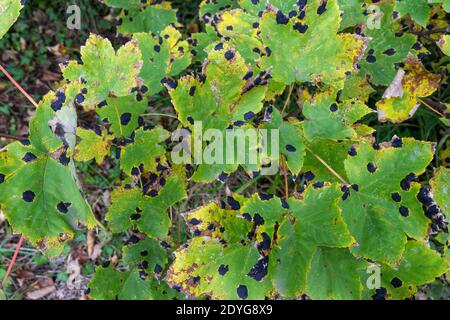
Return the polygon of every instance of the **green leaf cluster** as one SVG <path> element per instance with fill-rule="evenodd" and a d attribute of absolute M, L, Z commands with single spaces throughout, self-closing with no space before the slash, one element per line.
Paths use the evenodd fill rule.
<path fill-rule="evenodd" d="M 448 101 L 440 102 L 432 97 L 447 97 L 449 41 L 444 18 L 449 10 L 449 1 L 404 0 L 362 1 L 326 0 L 238 0 L 202 1 L 199 7 L 200 31 L 186 36 L 190 28 L 179 23 L 176 10 L 168 1 L 104 0 L 107 5 L 118 9 L 118 31 L 129 41 L 115 48 L 109 39 L 92 34 L 80 51 L 80 58 L 61 64 L 65 84 L 44 96 L 30 121 L 28 139 L 10 144 L 0 151 L 0 206 L 12 228 L 40 248 L 60 246 L 83 225 L 90 229 L 100 226 L 84 196 L 74 164 L 81 162 L 120 172 L 109 182 L 110 199 L 102 231 L 119 240 L 127 238 L 116 258 L 97 267 L 89 286 L 92 299 L 297 299 L 304 297 L 335 300 L 383 298 L 410 299 L 421 287 L 449 274 L 448 226 L 450 178 L 448 132 L 450 109 Z M 280 153 L 272 156 L 270 139 L 250 147 L 242 161 L 232 164 L 179 165 L 170 157 L 174 142 L 169 138 L 180 128 L 192 133 L 201 121 L 204 134 L 209 128 L 224 134 L 233 129 L 256 130 L 278 129 Z M 418 136 L 399 130 L 426 109 L 444 137 L 438 144 L 430 135 Z M 5 33 L 21 11 L 20 1 L 0 0 L 0 37 Z M 281 172 L 261 178 L 260 171 L 271 161 L 278 162 Z M 78 127 L 77 111 L 96 119 L 90 127 Z M 372 268 L 380 270 L 380 288 L 370 286 Z M 258 153 L 258 164 L 248 162 L 248 154 Z M 199 135 L 197 131 L 186 144 L 196 144 Z M 214 143 L 201 143 L 208 150 Z"/>

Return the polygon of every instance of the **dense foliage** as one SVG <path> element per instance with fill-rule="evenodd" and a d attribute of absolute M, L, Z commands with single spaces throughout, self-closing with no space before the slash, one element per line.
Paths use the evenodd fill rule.
<path fill-rule="evenodd" d="M 76 172 L 76 163 L 95 161 L 99 165 L 110 158 L 121 169 L 121 180 L 116 181 L 106 217 L 107 229 L 114 234 L 127 235 L 120 260 L 98 267 L 89 286 L 92 299 L 152 299 L 191 298 L 238 299 L 291 298 L 332 299 L 411 298 L 420 286 L 448 276 L 450 260 L 447 216 L 450 212 L 450 179 L 448 143 L 450 121 L 449 62 L 449 22 L 450 2 L 446 0 L 204 0 L 198 8 L 203 30 L 186 37 L 173 7 L 168 1 L 105 0 L 106 4 L 119 10 L 117 31 L 130 40 L 116 49 L 107 38 L 92 34 L 82 48 L 80 58 L 61 65 L 65 83 L 42 98 L 29 126 L 29 139 L 8 145 L 0 154 L 0 203 L 10 225 L 36 247 L 57 253 L 62 243 L 71 239 L 80 227 L 105 229 L 84 198 Z M 233 128 L 278 129 L 280 135 L 279 182 L 286 195 L 277 188 L 259 189 L 253 194 L 244 192 L 259 179 L 261 169 L 279 158 L 267 152 L 258 152 L 258 163 L 211 164 L 183 165 L 173 163 L 171 135 L 177 128 L 192 132 L 200 121 L 204 130 L 215 129 L 222 133 Z M 160 126 L 147 126 L 143 120 L 149 101 L 160 94 L 168 94 L 178 119 L 169 123 L 161 118 Z M 395 130 L 416 116 L 423 108 L 441 135 L 420 140 L 406 130 L 398 137 Z M 20 0 L 0 0 L 0 38 L 17 18 L 22 5 Z M 199 184 L 224 184 L 211 203 L 197 203 L 186 200 Z M 171 207 L 184 202 L 182 214 L 190 236 L 185 245 L 178 242 Z M 90 128 L 77 128 L 77 113 L 96 112 L 98 122 Z M 378 288 L 367 285 L 372 267 L 380 268 L 381 283 Z M 231 179 L 238 173 L 246 173 L 247 180 L 238 185 Z"/>

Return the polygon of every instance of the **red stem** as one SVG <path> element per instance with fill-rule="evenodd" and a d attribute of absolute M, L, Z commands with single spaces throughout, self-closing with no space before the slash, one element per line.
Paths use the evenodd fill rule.
<path fill-rule="evenodd" d="M 38 105 L 35 101 L 22 87 L 8 72 L 0 63 L 0 70 L 25 97 L 26 97 L 37 109 Z M 3 287 L 14 265 L 21 248 L 24 240 L 24 236 L 22 235 L 21 235 L 18 243 L 17 243 L 15 251 L 11 261 L 10 262 L 7 270 L 2 281 L 2 285 Z"/>
<path fill-rule="evenodd" d="M 18 243 L 17 243 L 15 251 L 11 261 L 10 262 L 8 266 L 8 268 L 5 274 L 2 283 L 2 285 L 3 287 L 14 265 L 18 255 L 23 243 L 24 239 L 23 235 L 21 235 L 21 236 Z"/>
<path fill-rule="evenodd" d="M 25 91 L 3 67 L 0 63 L 0 71 L 2 71 L 5 75 L 13 84 L 36 108 L 38 107 L 38 105 L 30 95 Z"/>

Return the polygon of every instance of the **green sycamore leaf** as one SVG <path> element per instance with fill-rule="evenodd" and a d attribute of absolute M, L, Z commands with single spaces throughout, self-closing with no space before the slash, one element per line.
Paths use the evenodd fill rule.
<path fill-rule="evenodd" d="M 265 280 L 258 281 L 248 275 L 254 269 L 259 267 L 258 262 L 261 264 L 260 268 L 265 268 L 261 265 L 267 262 L 260 255 L 256 247 L 251 245 L 242 245 L 238 243 L 234 243 L 226 245 L 222 244 L 219 240 L 208 237 L 197 237 L 189 241 L 187 245 L 178 249 L 175 253 L 175 260 L 170 267 L 166 279 L 168 284 L 174 286 L 180 286 L 182 291 L 188 295 L 195 297 L 202 297 L 207 296 L 213 299 L 220 300 L 232 300 L 245 299 L 252 300 L 263 299 L 268 293 L 271 286 L 269 281 Z"/>
<path fill-rule="evenodd" d="M 342 193 L 338 185 L 325 184 L 324 186 L 315 185 L 308 187 L 299 200 L 290 199 L 287 203 L 266 195 L 254 196 L 247 199 L 237 195 L 227 197 L 227 204 L 234 210 L 222 209 L 214 203 L 187 213 L 184 216 L 194 237 L 187 245 L 178 249 L 175 253 L 175 261 L 170 267 L 166 279 L 169 284 L 178 287 L 189 296 L 198 298 L 207 296 L 214 299 L 257 299 L 274 294 L 278 294 L 285 298 L 297 298 L 304 293 L 314 299 L 361 299 L 363 295 L 363 282 L 368 264 L 365 260 L 353 256 L 347 249 L 356 243 L 341 215 L 340 200 Z M 401 195 L 406 203 L 413 201 L 406 192 Z M 413 196 L 417 196 L 419 184 L 413 184 Z M 408 242 L 402 262 L 408 256 Z M 436 271 L 436 277 L 443 272 Z M 428 278 L 424 283 L 432 281 Z"/>
<path fill-rule="evenodd" d="M 448 217 L 450 217 L 450 169 L 444 167 L 440 167 L 436 172 L 434 177 L 430 182 L 432 189 L 434 199 L 444 214 Z"/>
<path fill-rule="evenodd" d="M 222 174 L 230 174 L 236 171 L 240 166 L 251 176 L 261 171 L 265 165 L 269 164 L 273 167 L 279 166 L 279 154 L 283 155 L 287 161 L 287 166 L 294 174 L 298 174 L 301 170 L 305 153 L 304 139 L 299 121 L 295 119 L 291 119 L 288 121 L 283 121 L 279 111 L 270 107 L 267 111 L 267 123 L 255 128 L 251 125 L 241 125 L 222 131 L 223 138 L 219 139 L 215 138 L 205 148 L 204 155 L 212 154 L 211 159 L 223 147 L 222 153 L 225 160 L 226 157 L 226 164 L 220 164 L 224 161 L 219 160 L 217 164 L 203 163 L 199 164 L 196 171 L 191 179 L 196 182 L 210 182 L 217 178 Z M 228 151 L 234 145 L 234 152 L 232 164 L 229 164 L 231 158 Z M 209 135 L 203 135 L 203 139 L 209 141 Z M 245 151 L 240 152 L 244 146 L 245 143 Z"/>
<path fill-rule="evenodd" d="M 142 279 L 138 270 L 136 268 L 129 271 L 120 271 L 116 270 L 111 266 L 107 267 L 98 267 L 92 279 L 89 284 L 90 293 L 89 294 L 90 298 L 98 300 L 160 300 L 183 299 L 184 297 L 169 287 L 163 282 L 159 282 L 156 278 Z"/>
<path fill-rule="evenodd" d="M 170 137 L 170 133 L 160 127 L 156 128 L 151 130 L 140 129 L 136 131 L 132 143 L 123 148 L 121 158 L 120 166 L 123 171 L 128 174 L 132 173 L 133 169 L 137 169 L 141 170 L 142 166 L 144 171 L 155 172 L 158 162 L 165 163 L 166 161 L 164 141 Z"/>
<path fill-rule="evenodd" d="M 136 96 L 132 95 L 119 98 L 110 97 L 97 105 L 96 110 L 97 113 L 104 123 L 108 123 L 110 127 L 109 129 L 114 136 L 120 138 L 124 137 L 128 138 L 140 124 L 140 116 L 147 108 L 147 102 L 144 100 L 137 94 Z"/>
<path fill-rule="evenodd" d="M 396 24 L 393 19 L 393 4 L 386 2 L 387 3 L 374 4 L 375 9 L 369 15 L 370 19 L 366 26 L 365 35 L 372 38 L 368 45 L 365 56 L 360 63 L 361 71 L 370 75 L 370 81 L 374 84 L 388 86 L 393 80 L 397 72 L 395 68 L 395 64 L 403 62 L 417 39 L 414 35 L 408 33 L 403 35 L 397 33 Z"/>
<path fill-rule="evenodd" d="M 140 268 L 147 273 L 152 273 L 159 276 L 164 269 L 168 263 L 168 255 L 165 249 L 163 248 L 158 240 L 146 238 L 147 239 L 141 240 L 136 244 L 124 246 L 123 251 L 123 262 L 128 266 L 132 268 Z"/>
<path fill-rule="evenodd" d="M 95 159 L 98 164 L 102 164 L 106 156 L 109 156 L 110 152 L 111 142 L 112 138 L 107 136 L 105 130 L 98 130 L 101 132 L 97 132 L 94 130 L 90 130 L 78 128 L 77 135 L 81 140 L 77 146 L 75 150 L 74 159 L 77 161 L 87 162 Z"/>
<path fill-rule="evenodd" d="M 53 133 L 52 129 L 49 124 L 55 117 L 55 111 L 51 108 L 52 100 L 57 100 L 57 99 L 54 93 L 50 93 L 43 98 L 36 110 L 34 115 L 30 121 L 29 127 L 30 135 L 30 141 L 34 147 L 43 153 L 48 152 L 54 152 L 63 146 L 62 140 Z"/>
<path fill-rule="evenodd" d="M 193 58 L 193 62 L 199 62 L 203 63 L 207 57 L 207 49 L 211 44 L 216 42 L 220 40 L 220 39 L 215 30 L 212 26 L 206 24 L 204 32 L 195 33 L 191 36 L 192 40 L 191 42 L 192 50 L 195 50 L 196 54 Z"/>
<path fill-rule="evenodd" d="M 260 22 L 261 38 L 266 49 L 266 55 L 261 58 L 262 68 L 273 68 L 271 73 L 275 81 L 289 85 L 294 82 L 324 82 L 328 84 L 334 84 L 345 79 L 347 73 L 355 71 L 356 65 L 363 54 L 368 40 L 352 34 L 337 34 L 340 22 L 340 12 L 336 0 L 326 1 L 326 8 L 324 12 L 319 1 L 315 1 L 307 5 L 304 19 L 296 19 L 286 20 L 277 18 L 277 12 L 270 10 L 263 15 Z M 322 41 L 323 37 L 327 38 L 326 42 Z"/>
<path fill-rule="evenodd" d="M 167 179 L 166 185 L 162 187 L 157 196 L 151 197 L 143 194 L 142 190 L 135 187 L 131 189 L 121 188 L 114 190 L 111 196 L 112 204 L 107 214 L 106 219 L 109 223 L 110 229 L 115 233 L 123 232 L 134 226 L 151 238 L 166 239 L 171 223 L 167 210 L 173 205 L 186 197 L 183 181 L 176 176 L 172 176 Z"/>
<path fill-rule="evenodd" d="M 222 164 L 223 160 L 218 160 L 217 163 L 202 163 L 198 165 L 194 174 L 191 178 L 192 181 L 199 183 L 209 183 L 219 178 L 220 174 L 231 174 L 237 170 L 240 165 L 236 163 L 230 164 Z M 223 140 L 212 139 L 212 143 L 208 145 L 205 149 L 204 153 L 209 154 L 215 154 L 215 148 L 216 144 Z M 222 146 L 217 144 L 217 150 L 223 149 L 224 160 L 226 156 L 226 142 L 224 142 Z M 224 134 L 226 132 L 222 131 Z"/>
<path fill-rule="evenodd" d="M 0 156 L 0 176 L 4 177 L 4 181 L 0 186 L 0 201 L 5 215 L 16 232 L 21 232 L 33 245 L 44 244 L 50 247 L 58 245 L 60 241 L 73 237 L 76 223 L 83 223 L 91 229 L 95 224 L 95 219 L 89 206 L 80 194 L 77 184 L 73 179 L 74 171 L 73 164 L 64 165 L 54 158 L 57 154 L 46 154 L 31 146 L 24 146 L 17 142 L 10 145 Z M 23 160 L 33 156 L 37 157 L 32 162 L 28 163 Z"/>
<path fill-rule="evenodd" d="M 375 149 L 369 141 L 363 139 L 358 145 L 350 150 L 350 157 L 344 162 L 348 180 L 353 188 L 345 188 L 341 206 L 344 218 L 357 243 L 352 249 L 353 254 L 367 258 L 393 266 L 398 263 L 402 255 L 407 240 L 406 235 L 418 239 L 423 239 L 427 236 L 428 222 L 416 197 L 419 191 L 419 186 L 414 182 L 416 175 L 421 175 L 433 158 L 433 146 L 429 143 L 416 141 L 410 138 L 400 139 L 395 136 L 391 146 L 383 144 Z"/>
<path fill-rule="evenodd" d="M 322 139 L 316 139 L 311 142 L 307 142 L 307 146 L 318 156 L 333 168 L 339 175 L 345 179 L 347 179 L 344 165 L 344 161 L 348 156 L 348 151 L 354 142 L 348 140 L 340 142 Z M 305 160 L 303 168 L 303 172 L 311 172 L 318 181 L 340 182 L 335 175 L 334 175 L 310 152 L 306 152 Z"/>
<path fill-rule="evenodd" d="M 168 76 L 176 76 L 190 65 L 191 61 L 191 55 L 187 41 L 181 41 L 181 34 L 174 27 L 170 26 L 161 32 L 160 36 L 156 37 L 149 33 L 134 33 L 133 38 L 139 43 L 139 47 L 142 53 L 142 57 L 144 62 L 140 75 L 144 83 L 148 90 L 147 94 L 151 96 L 156 94 L 163 89 L 161 81 Z"/>
<path fill-rule="evenodd" d="M 288 121 L 283 121 L 281 114 L 277 109 L 273 109 L 271 116 L 271 122 L 268 124 L 261 127 L 267 130 L 275 129 L 279 130 L 279 141 L 278 141 L 280 148 L 279 153 L 283 155 L 286 159 L 288 169 L 295 175 L 298 175 L 302 169 L 306 151 L 304 143 L 304 139 L 299 121 L 295 119 L 291 119 Z M 268 143 L 264 150 L 269 154 L 272 154 L 271 149 L 271 145 Z M 271 141 L 271 137 L 268 137 L 267 141 Z M 274 154 L 275 158 L 279 156 L 279 154 Z M 273 161 L 278 159 L 272 159 Z"/>
<path fill-rule="evenodd" d="M 264 1 L 246 0 L 238 0 L 240 7 L 254 16 L 258 16 L 259 13 L 265 10 L 268 6 L 271 7 L 276 8 L 282 11 L 286 15 L 294 11 L 300 11 L 306 6 L 302 4 L 302 1 L 294 0 L 268 0 Z"/>
<path fill-rule="evenodd" d="M 265 49 L 259 35 L 260 16 L 258 12 L 250 14 L 244 10 L 238 9 L 222 12 L 217 18 L 218 21 L 215 24 L 215 30 L 208 25 L 205 33 L 200 33 L 198 37 L 194 35 L 194 39 L 197 39 L 195 51 L 202 50 L 209 51 L 219 44 L 218 40 L 228 43 L 232 47 L 236 49 L 242 56 L 247 64 L 252 66 L 254 75 L 266 71 L 261 69 L 259 61 Z M 275 96 L 282 94 L 286 86 L 284 83 L 276 82 L 271 78 L 267 79 L 268 85 L 268 90 L 266 94 L 266 100 L 273 100 Z M 265 5 L 264 1 L 257 4 L 249 3 L 254 8 L 260 5 Z M 206 58 L 201 53 L 197 59 Z"/>
<path fill-rule="evenodd" d="M 208 50 L 208 58 L 203 66 L 204 74 L 197 76 L 188 76 L 183 78 L 176 84 L 172 83 L 168 84 L 170 96 L 181 123 L 194 130 L 193 144 L 201 140 L 202 135 L 209 129 L 213 129 L 227 137 L 226 129 L 230 124 L 234 124 L 242 130 L 246 137 L 250 142 L 250 136 L 246 135 L 247 129 L 254 129 L 250 126 L 245 126 L 245 122 L 250 120 L 262 109 L 267 87 L 268 72 L 263 72 L 254 76 L 251 68 L 247 66 L 242 56 L 226 43 L 220 43 Z M 258 171 L 256 164 L 251 164 L 247 152 L 243 161 L 236 161 L 230 165 L 200 164 L 192 179 L 197 182 L 210 182 L 219 176 L 222 172 L 231 173 L 237 170 L 239 164 L 243 165 L 247 171 Z M 211 137 L 212 142 L 209 147 L 205 146 L 205 152 L 214 152 L 217 146 L 218 150 L 224 148 L 223 156 L 227 155 L 225 147 L 237 144 L 236 136 L 233 136 L 222 141 L 216 141 Z M 250 144 L 252 148 L 258 147 Z"/>
<path fill-rule="evenodd" d="M 199 36 L 194 35 L 194 38 L 200 40 L 200 44 L 196 42 L 201 52 L 203 48 L 208 48 L 208 42 L 211 43 L 210 47 L 217 45 L 214 40 L 218 39 L 218 35 L 229 44 L 240 52 L 245 61 L 253 66 L 255 74 L 261 71 L 259 60 L 270 59 L 278 61 L 278 66 L 284 70 L 292 70 L 284 68 L 284 61 L 290 61 L 293 59 L 282 59 L 287 57 L 280 56 L 281 50 L 274 50 L 264 42 L 264 38 L 262 33 L 260 37 L 262 19 L 260 17 L 268 5 L 268 11 L 276 12 L 279 8 L 286 16 L 298 10 L 300 5 L 304 9 L 303 5 L 299 4 L 295 1 L 270 1 L 270 4 L 262 1 L 257 3 L 244 0 L 239 3 L 244 10 L 237 9 L 221 12 L 217 17 L 215 24 L 217 31 L 217 36 L 213 29 L 207 26 L 207 33 L 199 34 Z M 286 82 L 278 79 L 268 79 L 269 87 L 266 96 L 266 100 L 270 100 L 283 92 Z M 343 44 L 348 50 L 352 50 L 352 39 L 356 46 L 366 44 L 366 40 L 360 37 L 355 40 L 353 36 L 349 35 L 339 35 Z M 352 71 L 361 56 L 364 48 L 360 48 L 359 56 L 350 62 L 353 54 L 343 57 L 351 66 Z M 272 68 L 274 64 L 269 61 L 265 64 L 262 64 L 262 70 Z M 296 28 L 299 24 L 300 19 L 293 19 L 291 22 Z M 337 68 L 339 74 L 341 65 L 330 67 L 334 73 Z M 336 24 L 339 24 L 339 17 L 338 10 L 336 10 Z M 351 70 L 347 70 L 342 73 L 342 80 Z M 305 40 L 305 47 L 309 48 L 310 40 Z M 285 40 L 283 43 L 276 43 L 276 45 L 288 45 Z M 311 52 L 305 59 L 311 58 L 314 54 Z M 274 41 L 278 41 L 280 38 L 274 35 Z M 321 77 L 321 75 L 312 74 L 311 77 Z M 300 35 L 300 31 L 292 34 L 295 36 Z M 301 81 L 306 81 L 310 78 L 298 80 Z M 292 52 L 292 48 L 289 48 L 288 52 Z M 295 40 L 292 36 L 292 41 L 296 42 Z M 318 7 L 313 10 L 319 10 Z"/>
<path fill-rule="evenodd" d="M 429 4 L 428 5 L 428 0 L 397 0 L 395 4 L 395 10 L 402 16 L 409 14 L 414 21 L 423 27 L 426 27 L 430 17 L 431 12 L 431 8 Z"/>
<path fill-rule="evenodd" d="M 30 140 L 32 144 L 42 150 L 53 151 L 59 148 L 61 143 L 69 149 L 71 155 L 75 148 L 76 142 L 77 116 L 75 99 L 80 89 L 79 83 L 72 83 L 58 89 L 54 96 L 51 93 L 44 97 L 43 102 L 47 107 L 37 109 L 35 115 L 30 121 L 29 127 L 30 131 Z"/>
<path fill-rule="evenodd" d="M 298 10 L 301 6 L 297 0 L 268 0 L 270 1 L 266 1 L 272 6 L 280 10 L 286 14 L 290 13 L 293 10 Z M 260 1 L 263 2 L 264 5 L 264 1 Z"/>
<path fill-rule="evenodd" d="M 62 87 L 56 92 L 50 92 L 43 98 L 35 112 L 34 116 L 30 119 L 29 128 L 30 135 L 29 140 L 34 147 L 44 153 L 49 153 L 54 152 L 64 146 L 70 149 L 71 153 L 75 147 L 76 141 L 77 115 L 74 101 L 76 96 L 80 89 L 79 85 L 75 83 Z"/>
<path fill-rule="evenodd" d="M 199 7 L 199 15 L 202 20 L 207 23 L 212 21 L 212 17 L 224 9 L 231 9 L 236 8 L 237 4 L 236 5 L 236 1 L 224 0 L 218 0 L 212 1 L 206 0 L 202 0 Z"/>
<path fill-rule="evenodd" d="M 257 16 L 260 12 L 265 10 L 268 3 L 273 4 L 271 0 L 263 1 L 242 0 L 238 0 L 239 4 L 239 6 L 250 14 L 254 16 Z M 288 2 L 292 2 L 290 1 L 285 1 Z"/>
<path fill-rule="evenodd" d="M 177 11 L 173 9 L 171 3 L 167 1 L 147 1 L 143 4 L 142 1 L 131 1 L 133 2 L 123 1 L 107 0 L 107 4 L 111 6 L 121 8 L 123 9 L 119 15 L 118 26 L 118 31 L 123 34 L 132 34 L 142 32 L 147 32 L 155 34 L 158 34 L 168 26 L 177 23 Z"/>
<path fill-rule="evenodd" d="M 287 202 L 268 195 L 255 195 L 247 199 L 237 195 L 227 197 L 227 204 L 233 210 L 221 209 L 213 203 L 183 215 L 195 237 L 184 247 L 178 249 L 175 253 L 175 260 L 169 269 L 167 280 L 170 285 L 180 286 L 182 291 L 191 296 L 197 297 L 208 296 L 214 299 L 260 299 L 269 294 L 274 284 L 277 293 L 285 297 L 298 297 L 305 291 L 307 275 L 314 255 L 319 246 L 342 248 L 350 246 L 354 241 L 341 217 L 338 202 L 341 193 L 338 186 L 327 185 L 322 188 L 308 188 L 303 196 L 302 200 L 291 199 Z M 338 288 L 327 293 L 328 299 L 343 293 Z M 354 281 L 359 288 L 361 284 L 358 276 Z M 360 263 L 353 257 L 356 266 Z"/>
<path fill-rule="evenodd" d="M 73 82 L 77 81 L 85 85 L 77 97 L 77 102 L 88 109 L 92 109 L 107 98 L 111 96 L 122 97 L 129 95 L 132 89 L 138 85 L 138 78 L 142 65 L 142 56 L 137 41 L 130 41 L 119 49 L 116 53 L 109 40 L 96 35 L 92 34 L 87 41 L 85 46 L 81 47 L 81 64 L 75 61 L 71 61 L 61 67 L 65 79 Z"/>
<path fill-rule="evenodd" d="M 387 267 L 382 267 L 382 285 L 388 289 L 388 297 L 392 299 L 403 299 L 408 298 L 417 292 L 417 286 L 423 285 L 434 281 L 438 277 L 448 271 L 450 264 L 436 252 L 430 249 L 426 243 L 411 240 L 407 242 L 403 256 L 398 267 L 394 269 Z"/>
<path fill-rule="evenodd" d="M 367 268 L 368 263 L 362 260 L 356 260 L 354 256 L 350 253 L 348 249 L 326 248 L 318 248 L 311 262 L 310 270 L 307 277 L 307 287 L 306 291 L 311 299 L 316 300 L 360 300 L 362 296 L 363 285 L 360 279 L 360 272 Z"/>
<path fill-rule="evenodd" d="M 255 241 L 261 241 L 254 238 L 256 225 L 250 223 L 254 214 L 253 220 L 262 222 L 256 216 L 257 212 L 280 217 L 283 210 L 280 200 L 275 198 L 267 202 L 260 199 L 256 196 L 246 199 L 238 195 L 227 197 L 227 206 L 232 209 L 221 209 L 216 203 L 211 203 L 203 207 L 183 215 L 194 237 L 187 245 L 175 251 L 175 261 L 170 267 L 166 279 L 171 286 L 179 286 L 181 290 L 190 296 L 197 297 L 209 296 L 213 299 L 262 299 L 269 294 L 272 284 L 267 274 L 269 258 L 260 253 L 262 244 L 256 245 Z M 274 226 L 268 217 L 265 224 Z M 269 209 L 281 210 L 274 212 Z"/>
<path fill-rule="evenodd" d="M 327 185 L 322 188 L 309 187 L 302 196 L 302 200 L 289 199 L 288 203 L 292 216 L 281 223 L 279 228 L 277 244 L 273 249 L 269 271 L 273 276 L 275 288 L 283 297 L 290 298 L 298 297 L 305 292 L 307 277 L 311 262 L 318 246 L 341 248 L 350 247 L 354 240 L 342 218 L 338 203 L 340 192 L 339 187 L 335 185 Z"/>
<path fill-rule="evenodd" d="M 4 36 L 9 29 L 15 22 L 19 16 L 20 12 L 23 7 L 21 0 L 0 0 L 0 40 Z"/>
<path fill-rule="evenodd" d="M 353 138 L 357 138 L 357 134 L 355 130 L 352 126 L 363 117 L 373 111 L 363 103 L 357 100 L 348 100 L 338 104 L 336 95 L 329 92 L 323 92 L 316 95 L 305 101 L 303 108 L 303 113 L 306 119 L 303 125 L 305 137 L 311 141 L 315 139 L 343 140 Z"/>
<path fill-rule="evenodd" d="M 421 240 L 425 239 L 428 232 L 429 225 L 429 221 L 423 213 L 423 209 L 421 203 L 417 201 L 420 190 L 420 184 L 416 183 L 413 183 L 409 191 L 401 190 L 399 193 L 402 200 L 401 202 L 404 207 L 408 208 L 410 215 L 403 224 L 403 228 L 408 237 L 415 239 Z"/>
<path fill-rule="evenodd" d="M 203 135 L 204 148 L 202 155 L 202 161 L 197 167 L 192 179 L 193 181 L 207 183 L 219 178 L 221 174 L 231 174 L 237 170 L 240 165 L 250 175 L 254 172 L 260 172 L 262 161 L 261 154 L 258 153 L 258 149 L 262 147 L 263 143 L 258 130 L 251 125 L 245 125 L 220 131 L 214 130 L 207 132 Z M 200 147 L 201 144 L 198 133 L 194 130 L 193 144 L 197 143 Z M 194 158 L 199 159 L 201 154 L 193 154 Z M 214 135 L 209 134 L 214 132 Z"/>
<path fill-rule="evenodd" d="M 242 10 L 234 9 L 236 10 L 223 12 L 220 17 L 220 19 L 217 24 L 217 31 L 222 37 L 226 37 L 231 46 L 236 48 L 248 64 L 250 64 L 255 67 L 260 58 L 260 52 L 264 50 L 263 44 L 258 37 L 259 30 L 255 27 L 259 22 L 260 18 L 256 15 L 251 15 Z"/>
<path fill-rule="evenodd" d="M 257 240 L 263 240 L 268 238 L 272 238 L 276 229 L 276 225 L 282 220 L 282 216 L 286 210 L 286 203 L 281 201 L 279 198 L 264 194 L 254 194 L 252 197 L 241 200 L 242 204 L 241 212 L 247 215 L 249 215 L 258 226 L 257 230 L 255 230 Z"/>
<path fill-rule="evenodd" d="M 76 114 L 73 109 L 73 94 L 71 97 L 69 89 L 47 94 L 37 108 L 35 116 L 30 120 L 30 141 L 11 143 L 0 155 L 0 202 L 6 217 L 16 232 L 21 232 L 32 244 L 50 247 L 56 246 L 68 238 L 73 237 L 78 223 L 83 223 L 90 229 L 97 223 L 89 206 L 80 193 L 73 162 L 69 157 L 75 144 L 71 142 L 71 136 L 75 137 L 76 123 Z M 67 114 L 72 115 L 72 123 L 65 121 Z M 58 136 L 52 132 L 54 126 Z"/>
<path fill-rule="evenodd" d="M 121 272 L 114 269 L 110 266 L 106 268 L 102 267 L 98 267 L 89 285 L 90 290 L 89 294 L 91 298 L 98 300 L 147 300 L 151 299 L 151 285 L 149 281 L 143 280 L 139 277 L 139 273 L 136 271 L 129 271 Z"/>
<path fill-rule="evenodd" d="M 343 30 L 347 28 L 365 23 L 367 21 L 367 17 L 364 14 L 365 9 L 366 11 L 367 5 L 363 1 L 359 0 L 338 0 L 339 7 L 342 12 L 343 10 L 342 21 L 340 26 L 340 30 Z"/>
<path fill-rule="evenodd" d="M 204 66 L 205 72 L 202 76 L 204 80 L 191 76 L 182 78 L 175 89 L 170 88 L 169 92 L 181 123 L 185 126 L 192 127 L 195 122 L 201 121 L 204 130 L 211 128 L 223 131 L 232 122 L 247 120 L 262 110 L 264 97 L 267 89 L 263 81 L 260 86 L 247 87 L 252 84 L 252 79 L 247 80 L 243 79 L 251 70 L 237 51 L 225 43 L 209 51 L 208 58 Z"/>

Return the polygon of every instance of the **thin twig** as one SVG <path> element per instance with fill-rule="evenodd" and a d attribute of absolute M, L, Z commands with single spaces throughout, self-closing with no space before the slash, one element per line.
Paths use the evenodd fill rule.
<path fill-rule="evenodd" d="M 285 199 L 288 200 L 289 198 L 289 185 L 288 187 L 287 167 L 285 159 L 282 156 L 281 161 L 282 169 L 282 173 L 284 177 L 285 191 Z"/>
<path fill-rule="evenodd" d="M 168 114 L 156 113 L 148 113 L 140 115 L 143 116 L 156 116 L 167 117 L 171 118 L 178 119 L 175 115 Z"/>
<path fill-rule="evenodd" d="M 19 141 L 25 139 L 23 138 L 7 134 L 1 133 L 0 134 L 0 138 L 3 138 L 11 140 L 15 140 Z"/>
<path fill-rule="evenodd" d="M 418 101 L 432 111 L 442 117 L 445 117 L 445 115 L 440 112 L 436 110 L 427 103 L 421 99 L 419 98 L 418 97 Z"/>
<path fill-rule="evenodd" d="M 312 151 L 309 147 L 305 145 L 305 148 L 320 162 L 334 175 L 344 184 L 347 185 L 351 185 L 344 179 L 329 165 L 320 157 Z"/>
<path fill-rule="evenodd" d="M 293 91 L 294 85 L 292 84 L 289 89 L 288 96 L 283 107 L 282 112 L 281 114 L 283 115 L 285 111 L 285 110 L 289 104 L 291 99 L 291 96 Z"/>
<path fill-rule="evenodd" d="M 22 246 L 24 240 L 24 236 L 22 234 L 21 236 L 18 243 L 17 243 L 15 251 L 11 261 L 10 262 L 7 270 L 2 281 L 2 287 L 3 287 L 14 265 L 20 250 Z"/>
<path fill-rule="evenodd" d="M 251 180 L 250 180 L 242 186 L 237 190 L 234 192 L 240 194 L 243 192 L 252 185 L 261 179 L 262 177 L 263 176 L 259 175 Z"/>
<path fill-rule="evenodd" d="M 181 214 L 177 211 L 176 210 L 177 222 L 177 228 L 178 246 L 180 246 L 181 242 Z"/>
<path fill-rule="evenodd" d="M 25 91 L 3 67 L 0 63 L 0 71 L 2 71 L 5 75 L 13 84 L 36 108 L 38 107 L 38 105 L 32 97 Z"/>
<path fill-rule="evenodd" d="M 428 30 L 424 29 L 420 31 L 409 30 L 410 33 L 421 36 L 427 35 L 438 34 L 443 34 L 450 33 L 450 27 L 445 27 L 447 28 L 436 29 Z"/>

